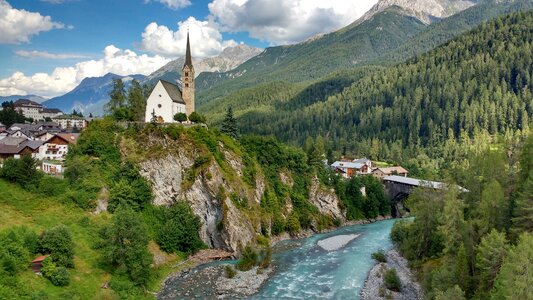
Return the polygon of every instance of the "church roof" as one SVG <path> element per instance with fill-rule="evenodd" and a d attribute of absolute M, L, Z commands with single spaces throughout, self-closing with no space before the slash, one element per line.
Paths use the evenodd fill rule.
<path fill-rule="evenodd" d="M 190 48 L 189 33 L 187 33 L 187 38 L 186 53 L 185 62 L 183 67 L 184 69 L 187 65 L 191 70 L 193 68 L 192 61 L 192 57 Z"/>
<path fill-rule="evenodd" d="M 173 101 L 173 102 L 178 103 L 185 104 L 185 103 L 182 97 L 182 93 L 178 86 L 177 85 L 170 82 L 164 80 L 160 80 L 164 88 L 170 97 Z"/>

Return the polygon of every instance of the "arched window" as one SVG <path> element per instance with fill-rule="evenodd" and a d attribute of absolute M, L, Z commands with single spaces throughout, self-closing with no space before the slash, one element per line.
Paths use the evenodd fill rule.
<path fill-rule="evenodd" d="M 185 76 L 189 76 L 189 73 L 187 72 L 185 72 Z"/>
<path fill-rule="evenodd" d="M 185 83 L 185 87 L 189 87 L 189 84 L 187 83 Z"/>

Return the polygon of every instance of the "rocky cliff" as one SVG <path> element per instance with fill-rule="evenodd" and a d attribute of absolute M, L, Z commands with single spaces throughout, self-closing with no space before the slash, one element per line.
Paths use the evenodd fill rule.
<path fill-rule="evenodd" d="M 153 203 L 157 205 L 169 205 L 177 201 L 187 201 L 195 213 L 202 221 L 200 236 L 209 247 L 227 250 L 238 254 L 243 246 L 255 243 L 256 237 L 264 232 L 271 232 L 272 222 L 269 215 L 264 215 L 260 208 L 261 199 L 268 183 L 260 170 L 255 174 L 254 184 L 245 183 L 245 166 L 239 149 L 230 149 L 220 140 L 216 146 L 222 160 L 218 159 L 206 147 L 186 135 L 182 135 L 176 140 L 166 137 L 150 136 L 136 142 L 140 144 L 138 148 L 144 151 L 139 163 L 141 175 L 151 183 L 154 196 Z M 321 214 L 329 216 L 333 219 L 346 220 L 339 207 L 339 201 L 334 192 L 320 186 L 318 179 L 314 178 L 309 189 L 309 202 L 316 206 Z M 284 217 L 288 217 L 289 210 L 285 209 Z M 287 206 L 291 206 L 289 197 Z"/>

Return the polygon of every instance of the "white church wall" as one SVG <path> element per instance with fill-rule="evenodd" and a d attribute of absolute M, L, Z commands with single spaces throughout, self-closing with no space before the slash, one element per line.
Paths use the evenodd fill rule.
<path fill-rule="evenodd" d="M 163 84 L 159 81 L 154 88 L 152 92 L 147 101 L 147 108 L 145 114 L 145 122 L 151 122 L 152 117 L 152 113 L 155 112 L 156 117 L 161 117 L 165 123 L 173 123 L 175 122 L 173 118 L 176 113 L 180 112 L 185 110 L 185 106 L 178 103 L 174 103 L 168 94 L 163 86 Z"/>

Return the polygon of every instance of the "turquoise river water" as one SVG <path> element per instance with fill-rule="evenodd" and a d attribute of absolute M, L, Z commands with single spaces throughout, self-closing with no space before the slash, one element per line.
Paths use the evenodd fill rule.
<path fill-rule="evenodd" d="M 371 254 L 379 249 L 388 250 L 393 246 L 389 236 L 390 232 L 395 220 L 386 220 L 370 224 L 349 226 L 327 233 L 314 235 L 304 239 L 282 241 L 275 246 L 272 264 L 276 267 L 275 271 L 268 281 L 264 284 L 258 294 L 251 297 L 253 299 L 358 299 L 368 273 L 375 263 L 371 258 Z M 337 238 L 341 240 L 346 237 L 354 237 L 355 234 L 359 236 L 336 250 L 323 244 L 332 244 L 327 242 Z M 179 285 L 179 281 L 174 284 Z"/>

